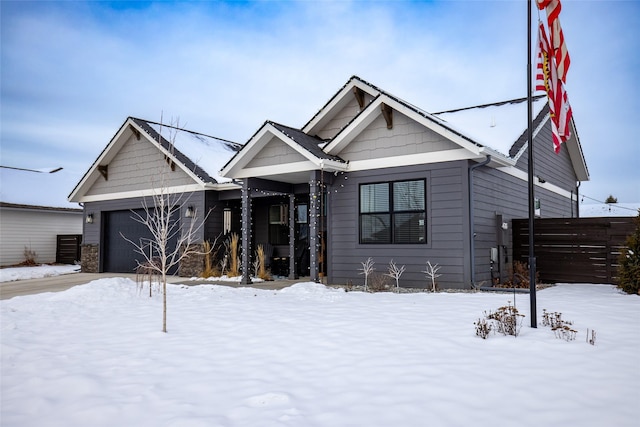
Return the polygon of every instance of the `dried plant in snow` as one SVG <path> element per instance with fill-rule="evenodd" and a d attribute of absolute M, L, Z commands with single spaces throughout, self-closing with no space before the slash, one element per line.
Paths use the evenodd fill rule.
<path fill-rule="evenodd" d="M 365 276 L 364 285 L 364 289 L 366 293 L 368 290 L 368 278 L 371 273 L 375 270 L 374 265 L 375 264 L 372 258 L 370 256 L 365 262 L 361 262 L 362 266 L 362 269 L 358 269 L 362 272 L 358 274 L 362 274 Z"/>
<path fill-rule="evenodd" d="M 256 252 L 255 271 L 258 278 L 265 280 L 271 280 L 271 277 L 269 273 L 266 269 L 265 262 L 265 254 L 263 245 L 258 245 Z"/>

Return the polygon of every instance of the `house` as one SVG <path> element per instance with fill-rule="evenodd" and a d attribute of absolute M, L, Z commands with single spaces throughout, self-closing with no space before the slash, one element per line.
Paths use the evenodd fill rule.
<path fill-rule="evenodd" d="M 118 234 L 124 230 L 132 235 L 143 232 L 132 223 L 130 209 L 139 209 L 144 197 L 153 194 L 153 178 L 159 171 L 168 175 L 170 189 L 190 193 L 179 220 L 187 222 L 186 211 L 212 212 L 198 239 L 204 240 L 233 231 L 241 235 L 243 272 L 250 272 L 253 250 L 260 244 L 272 250 L 272 272 L 292 278 L 304 276 L 334 284 L 363 281 L 358 269 L 369 256 L 376 262 L 376 270 L 382 274 L 391 260 L 407 268 L 401 279 L 401 286 L 424 287 L 426 261 L 440 265 L 440 287 L 466 288 L 507 274 L 510 262 L 510 219 L 528 216 L 526 102 L 519 100 L 435 113 L 425 112 L 354 75 L 301 129 L 266 121 L 242 147 L 181 129 L 171 129 L 177 137 L 174 151 L 155 123 L 129 117 L 68 198 L 72 201 L 84 203 L 85 215 L 94 221 L 84 227 L 83 268 L 98 271 L 130 271 L 136 263 Z M 534 124 L 535 188 L 540 217 L 577 217 L 579 182 L 590 179 L 574 125 L 572 135 L 558 155 L 553 153 L 548 108 L 538 99 Z M 243 283 L 251 283 L 250 274 L 244 274 Z"/>
<path fill-rule="evenodd" d="M 3 166 L 0 170 L 0 266 L 4 267 L 25 262 L 25 250 L 35 255 L 34 261 L 38 263 L 48 263 L 61 262 L 70 264 L 79 260 L 78 248 L 82 232 L 83 211 L 77 206 L 67 202 L 66 197 L 72 181 L 77 179 L 69 171 L 57 169 L 52 173 L 33 171 Z"/>

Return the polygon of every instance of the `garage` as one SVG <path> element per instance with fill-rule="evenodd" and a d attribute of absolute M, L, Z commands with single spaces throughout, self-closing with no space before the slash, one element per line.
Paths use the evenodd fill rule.
<path fill-rule="evenodd" d="M 147 227 L 134 219 L 137 214 L 142 216 L 146 212 L 142 209 L 136 210 L 128 210 L 105 212 L 103 213 L 104 229 L 103 271 L 107 272 L 128 273 L 134 273 L 139 262 L 144 262 L 143 256 L 136 252 L 136 247 L 121 236 L 124 236 L 135 242 L 143 241 L 147 239 L 151 239 L 151 233 Z M 169 250 L 173 252 L 177 243 L 177 236 L 174 236 L 169 243 Z M 177 271 L 177 265 L 169 273 L 174 275 Z M 177 212 L 172 219 L 177 220 L 178 214 Z"/>

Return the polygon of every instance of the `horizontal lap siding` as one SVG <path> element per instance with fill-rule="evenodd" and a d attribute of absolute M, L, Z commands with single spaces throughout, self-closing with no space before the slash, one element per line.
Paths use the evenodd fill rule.
<path fill-rule="evenodd" d="M 346 181 L 341 175 L 329 190 L 330 218 L 329 278 L 332 283 L 362 283 L 363 277 L 358 274 L 361 263 L 369 257 L 374 259 L 376 271 L 380 273 L 387 273 L 388 262 L 393 259 L 398 266 L 405 265 L 406 269 L 400 280 L 401 286 L 412 287 L 426 287 L 426 281 L 424 272 L 427 260 L 440 265 L 442 277 L 438 281 L 442 287 L 464 287 L 468 279 L 464 261 L 468 256 L 468 230 L 464 225 L 468 214 L 465 192 L 466 186 L 466 162 L 452 162 L 443 164 L 415 166 L 353 173 L 348 174 Z M 358 222 L 359 184 L 364 183 L 427 178 L 427 211 L 428 245 L 361 245 L 358 241 L 359 224 Z"/>
<path fill-rule="evenodd" d="M 82 212 L 61 212 L 21 209 L 17 210 L 9 209 L 2 209 L 0 216 L 0 228 L 1 232 L 0 245 L 0 265 L 4 266 L 17 264 L 25 261 L 24 253 L 25 247 L 35 252 L 37 256 L 35 261 L 39 263 L 52 263 L 56 261 L 56 236 L 63 234 L 81 234 L 83 221 Z"/>
<path fill-rule="evenodd" d="M 501 214 L 510 227 L 505 236 L 509 260 L 512 260 L 512 240 L 511 219 L 528 218 L 528 182 L 491 168 L 483 167 L 474 171 L 475 250 L 476 282 L 490 281 L 491 277 L 490 249 L 497 246 L 497 226 L 496 215 Z M 551 147 L 551 141 L 547 134 L 548 123 L 537 136 L 534 142 L 534 175 L 544 178 L 547 183 L 555 185 L 567 191 L 569 195 L 575 190 L 576 178 L 565 146 L 557 156 Z M 577 202 L 537 185 L 534 191 L 536 198 L 540 200 L 542 217 L 568 218 L 577 214 Z M 515 166 L 524 171 L 528 170 L 526 151 Z"/>
<path fill-rule="evenodd" d="M 150 142 L 144 138 L 138 141 L 135 137 L 131 136 L 125 143 L 121 149 L 108 165 L 108 180 L 100 175 L 92 185 L 87 195 L 99 195 L 122 192 L 142 190 L 162 186 L 170 186 L 189 185 L 194 183 L 193 179 L 177 166 L 172 172 L 162 153 Z"/>

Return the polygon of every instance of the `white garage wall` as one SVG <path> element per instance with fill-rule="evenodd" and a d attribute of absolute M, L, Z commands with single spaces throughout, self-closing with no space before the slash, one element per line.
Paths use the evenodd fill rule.
<path fill-rule="evenodd" d="M 0 266 L 14 265 L 23 262 L 25 246 L 36 253 L 36 263 L 53 263 L 56 259 L 56 236 L 62 234 L 82 234 L 83 216 L 82 211 L 76 210 L 68 210 L 46 209 L 34 207 L 13 207 L 1 206 L 0 211 Z"/>

